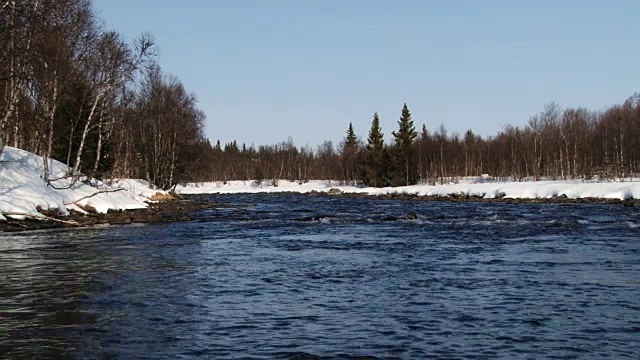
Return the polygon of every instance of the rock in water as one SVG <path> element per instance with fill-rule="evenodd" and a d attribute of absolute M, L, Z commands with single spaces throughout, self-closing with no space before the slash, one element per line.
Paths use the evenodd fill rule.
<path fill-rule="evenodd" d="M 396 221 L 399 219 L 395 216 L 385 216 L 380 219 L 382 221 Z"/>

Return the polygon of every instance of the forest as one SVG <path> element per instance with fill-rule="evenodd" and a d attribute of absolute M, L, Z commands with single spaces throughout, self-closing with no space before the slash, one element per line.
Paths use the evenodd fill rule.
<path fill-rule="evenodd" d="M 640 95 L 634 94 L 622 102 L 599 111 L 582 108 L 564 108 L 555 103 L 547 104 L 522 127 L 506 126 L 497 135 L 482 137 L 469 130 L 462 134 L 448 132 L 444 124 L 431 129 L 424 124 L 417 129 L 407 103 L 399 111 L 398 127 L 385 134 L 377 114 L 363 116 L 371 126 L 368 134 L 356 135 L 351 124 L 345 124 L 345 137 L 339 142 L 325 141 L 317 147 L 297 146 L 291 138 L 276 144 L 255 146 L 233 142 L 212 144 L 204 135 L 205 114 L 198 108 L 195 94 L 188 92 L 178 78 L 165 73 L 159 65 L 156 44 L 151 34 L 142 34 L 130 44 L 117 31 L 109 30 L 97 16 L 90 0 L 0 0 L 0 147 L 13 146 L 41 155 L 45 160 L 44 181 L 51 181 L 46 159 L 55 159 L 70 165 L 70 176 L 85 175 L 102 179 L 141 178 L 160 188 L 169 189 L 179 183 L 238 180 L 249 180 L 277 186 L 279 181 L 304 181 L 322 179 L 378 187 L 454 181 L 461 177 L 487 174 L 495 178 L 515 181 L 549 179 L 625 179 L 638 175 L 640 164 Z"/>
<path fill-rule="evenodd" d="M 498 134 L 484 138 L 469 130 L 462 135 L 458 133 L 448 133 L 444 124 L 431 131 L 424 124 L 417 130 L 406 103 L 399 113 L 398 127 L 386 139 L 377 114 L 373 114 L 370 130 L 364 138 L 354 133 L 352 123 L 347 126 L 344 138 L 337 144 L 326 140 L 315 149 L 307 147 L 297 148 L 292 139 L 271 146 L 249 147 L 232 142 L 222 146 L 219 142 L 205 153 L 207 166 L 194 175 L 193 181 L 255 180 L 276 185 L 281 180 L 304 182 L 313 179 L 328 179 L 350 184 L 361 184 L 378 187 L 410 185 L 420 183 L 432 184 L 455 181 L 461 177 L 487 175 L 496 179 L 512 181 L 559 180 L 579 179 L 586 180 L 624 180 L 638 175 L 640 167 L 640 95 L 634 94 L 620 104 L 613 105 L 602 111 L 593 111 L 586 108 L 563 108 L 555 103 L 547 104 L 540 113 L 532 115 L 523 127 L 506 126 Z"/>
<path fill-rule="evenodd" d="M 44 181 L 51 181 L 46 159 L 55 159 L 69 165 L 72 177 L 82 174 L 98 178 L 143 178 L 161 188 L 169 188 L 178 181 L 187 180 L 180 174 L 188 174 L 195 161 L 199 144 L 204 143 L 203 131 L 205 116 L 197 107 L 196 97 L 186 90 L 178 78 L 164 73 L 158 64 L 157 47 L 151 34 L 142 34 L 132 43 L 128 43 L 119 32 L 108 29 L 97 16 L 90 0 L 2 0 L 0 6 L 0 147 L 13 146 L 44 156 Z"/>

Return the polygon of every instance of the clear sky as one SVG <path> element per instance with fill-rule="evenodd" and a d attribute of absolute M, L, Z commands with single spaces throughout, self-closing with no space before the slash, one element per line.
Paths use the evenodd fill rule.
<path fill-rule="evenodd" d="M 563 106 L 583 106 L 597 110 L 622 101 L 640 89 L 640 19 L 640 0 L 547 0 L 525 1 L 501 0 L 170 0 L 94 0 L 94 7 L 109 28 L 118 30 L 130 40 L 143 31 L 153 33 L 160 48 L 160 64 L 166 72 L 178 76 L 188 90 L 197 94 L 200 108 L 207 114 L 206 134 L 210 139 L 259 145 L 280 142 L 291 136 L 297 145 L 316 146 L 325 140 L 341 141 L 351 121 L 359 137 L 366 139 L 373 113 L 378 111 L 387 142 L 396 128 L 403 103 L 407 101 L 417 128 L 425 124 L 431 131 L 444 124 L 449 133 L 470 130 L 485 136 L 496 134 L 506 124 L 520 126 L 552 100 Z"/>

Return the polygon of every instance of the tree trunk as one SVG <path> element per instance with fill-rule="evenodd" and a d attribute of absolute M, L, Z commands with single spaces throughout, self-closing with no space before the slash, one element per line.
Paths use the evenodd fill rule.
<path fill-rule="evenodd" d="M 106 89 L 99 92 L 94 101 L 82 132 L 81 138 L 78 147 L 76 155 L 75 163 L 73 167 L 73 175 L 76 176 L 79 172 L 81 164 L 81 159 L 82 155 L 85 145 L 86 139 L 91 128 L 92 122 L 96 112 L 99 103 L 103 95 L 106 91 Z"/>
<path fill-rule="evenodd" d="M 97 172 L 102 154 L 101 154 L 103 142 L 103 125 L 104 119 L 103 121 L 104 112 L 106 105 L 102 104 L 100 113 L 98 117 L 98 123 L 97 128 L 98 132 L 98 136 L 95 161 L 92 171 L 91 176 L 95 175 Z"/>
<path fill-rule="evenodd" d="M 59 85 L 56 71 L 54 71 L 54 80 L 51 104 L 48 111 L 47 116 L 48 131 L 47 138 L 47 146 L 43 156 L 44 173 L 43 177 L 45 181 L 49 184 L 50 178 L 50 173 L 49 160 L 53 151 L 54 135 L 54 125 L 55 115 L 57 111 L 58 103 Z"/>

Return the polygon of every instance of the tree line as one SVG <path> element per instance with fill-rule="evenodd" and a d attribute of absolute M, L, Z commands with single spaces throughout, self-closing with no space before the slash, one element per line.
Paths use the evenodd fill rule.
<path fill-rule="evenodd" d="M 0 0 L 0 151 L 6 144 L 44 156 L 44 181 L 51 181 L 47 159 L 56 159 L 69 165 L 71 177 L 81 174 L 104 179 L 119 178 L 142 178 L 161 188 L 169 189 L 179 183 L 213 181 L 248 180 L 276 185 L 283 180 L 303 182 L 314 178 L 379 187 L 455 181 L 458 177 L 487 175 L 508 180 L 623 178 L 638 175 L 640 156 L 640 94 L 601 111 L 592 111 L 585 108 L 563 108 L 552 102 L 521 127 L 506 126 L 495 136 L 482 137 L 470 130 L 462 134 L 448 133 L 444 124 L 434 129 L 416 128 L 407 103 L 402 107 L 397 125 L 386 137 L 377 114 L 373 114 L 367 135 L 358 136 L 350 122 L 341 142 L 325 141 L 317 147 L 296 146 L 292 138 L 277 144 L 254 146 L 233 142 L 212 144 L 203 134 L 205 115 L 198 109 L 195 95 L 187 91 L 178 78 L 164 73 L 158 63 L 156 44 L 150 34 L 142 34 L 130 44 L 117 32 L 106 28 L 93 9 L 91 0 Z"/>
<path fill-rule="evenodd" d="M 424 125 L 417 131 L 407 104 L 402 107 L 396 129 L 387 140 L 381 126 L 378 114 L 374 113 L 366 139 L 356 136 L 351 122 L 341 143 L 325 141 L 316 148 L 296 147 L 292 139 L 270 146 L 255 146 L 238 145 L 236 141 L 221 146 L 219 141 L 213 146 L 207 141 L 202 148 L 207 158 L 206 165 L 190 179 L 195 182 L 210 181 L 247 180 L 277 185 L 280 180 L 304 182 L 313 179 L 326 179 L 348 184 L 360 184 L 377 187 L 410 185 L 420 183 L 432 184 L 453 181 L 463 177 L 489 175 L 494 178 L 515 181 L 548 179 L 552 180 L 583 179 L 622 179 L 638 175 L 640 168 L 640 95 L 636 94 L 623 101 L 602 111 L 592 111 L 585 108 L 563 108 L 555 103 L 548 104 L 522 127 L 506 126 L 495 136 L 482 137 L 469 130 L 462 135 L 448 132 L 443 124 L 431 131 Z"/>
<path fill-rule="evenodd" d="M 48 159 L 56 159 L 69 165 L 71 176 L 83 174 L 100 178 L 132 177 L 145 179 L 161 188 L 168 188 L 185 178 L 198 161 L 198 146 L 204 142 L 203 130 L 205 115 L 197 108 L 196 97 L 187 91 L 177 77 L 165 74 L 158 64 L 156 46 L 151 34 L 141 34 L 131 45 L 117 32 L 106 28 L 93 9 L 91 0 L 0 0 L 0 150 L 6 145 L 21 148 L 44 156 L 44 180 L 50 182 Z"/>

